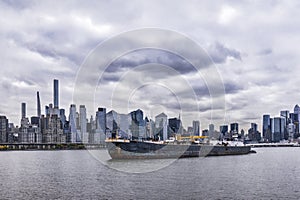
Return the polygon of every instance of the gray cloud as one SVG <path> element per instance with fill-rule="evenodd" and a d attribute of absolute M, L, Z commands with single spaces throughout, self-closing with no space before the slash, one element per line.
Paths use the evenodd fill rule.
<path fill-rule="evenodd" d="M 12 122 L 19 123 L 20 102 L 24 101 L 28 102 L 29 115 L 34 114 L 36 90 L 41 90 L 43 105 L 52 101 L 52 79 L 57 78 L 61 80 L 61 106 L 67 109 L 72 100 L 72 88 L 76 79 L 76 74 L 86 56 L 100 43 L 117 34 L 142 27 L 154 27 L 167 29 L 180 32 L 192 39 L 207 51 L 222 76 L 226 95 L 226 103 L 232 120 L 241 121 L 246 127 L 248 122 L 253 121 L 260 123 L 259 116 L 265 112 L 276 114 L 279 108 L 292 108 L 300 97 L 297 92 L 300 81 L 297 76 L 300 72 L 299 62 L 300 54 L 299 39 L 300 29 L 294 24 L 299 24 L 299 3 L 295 1 L 283 2 L 284 1 L 230 2 L 191 1 L 187 2 L 151 1 L 135 1 L 130 4 L 120 1 L 90 1 L 86 3 L 79 1 L 66 1 L 53 3 L 52 1 L 21 1 L 5 0 L 0 2 L 1 20 L 0 34 L 1 62 L 0 93 L 3 100 L 1 104 L 1 114 L 7 114 Z M 183 58 L 169 52 L 147 49 L 147 50 L 131 52 L 114 61 L 107 69 L 100 82 L 104 83 L 103 92 L 109 93 L 127 72 L 134 71 L 132 80 L 128 81 L 128 86 L 141 83 L 143 80 L 163 82 L 178 89 L 177 94 L 181 96 L 183 105 L 187 108 L 194 103 L 188 87 L 181 87 L 175 83 L 178 78 L 183 79 L 188 82 L 197 96 L 200 106 L 203 128 L 209 121 L 209 113 L 211 109 L 209 98 L 209 91 L 205 83 L 205 77 L 195 78 L 196 70 Z M 149 71 L 139 71 L 138 66 L 149 63 L 159 63 L 170 67 L 179 73 L 168 73 L 168 70 L 160 70 L 162 66 L 158 66 L 156 70 L 151 70 L 151 77 L 146 76 Z M 185 49 L 187 55 L 191 55 L 195 61 L 202 62 L 202 67 L 210 67 L 208 61 L 200 57 L 193 57 L 193 51 L 187 46 L 177 48 Z M 99 104 L 109 107 L 110 102 L 101 95 L 99 100 Z M 175 102 L 165 105 L 166 109 L 175 110 L 179 108 Z M 187 112 L 192 117 L 198 118 L 198 112 Z M 99 79 L 100 75 L 95 71 L 91 76 Z M 86 79 L 82 85 L 90 85 L 90 79 Z M 139 99 L 143 104 L 143 93 L 139 93 Z M 228 7 L 232 9 L 234 14 L 225 12 Z M 135 40 L 146 40 L 149 38 L 141 38 L 137 35 Z M 133 45 L 135 41 L 128 41 L 127 45 Z M 163 43 L 162 38 L 157 38 L 157 42 Z M 118 97 L 120 101 L 124 98 L 123 94 Z M 111 53 L 112 49 L 107 49 L 107 55 Z M 288 98 L 281 99 L 288 94 Z M 215 118 L 222 119 L 222 115 Z M 152 99 L 154 103 L 158 99 Z M 174 47 L 177 43 L 175 38 Z M 91 114 L 95 112 L 90 109 Z"/>

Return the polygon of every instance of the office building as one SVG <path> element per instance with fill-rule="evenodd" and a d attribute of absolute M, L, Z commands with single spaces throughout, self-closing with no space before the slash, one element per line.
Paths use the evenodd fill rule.
<path fill-rule="evenodd" d="M 167 137 L 168 131 L 168 119 L 166 114 L 164 113 L 162 113 L 160 114 L 155 117 L 155 121 L 156 135 L 158 135 L 161 141 L 162 140 L 166 140 L 169 138 Z"/>
<path fill-rule="evenodd" d="M 134 111 L 133 110 L 130 114 L 131 118 L 130 122 L 131 121 L 130 129 L 132 136 L 133 139 L 144 138 L 146 137 L 145 120 L 144 122 L 143 115 L 143 111 L 139 109 Z"/>
<path fill-rule="evenodd" d="M 264 116 L 263 114 L 263 122 L 262 127 L 263 137 L 265 142 L 271 142 L 272 140 L 271 124 L 271 119 L 269 114 L 265 114 Z"/>
<path fill-rule="evenodd" d="M 0 116 L 0 143 L 4 143 L 8 142 L 8 118 L 7 120 L 6 116 Z"/>
<path fill-rule="evenodd" d="M 239 127 L 238 123 L 231 123 L 230 126 L 230 130 L 231 134 L 233 134 L 234 135 L 239 133 Z"/>
<path fill-rule="evenodd" d="M 194 121 L 192 122 L 193 128 L 193 135 L 196 136 L 200 136 L 200 121 Z"/>
<path fill-rule="evenodd" d="M 98 108 L 98 111 L 96 113 L 96 128 L 94 136 L 94 142 L 97 143 L 104 143 L 106 136 L 106 108 Z"/>

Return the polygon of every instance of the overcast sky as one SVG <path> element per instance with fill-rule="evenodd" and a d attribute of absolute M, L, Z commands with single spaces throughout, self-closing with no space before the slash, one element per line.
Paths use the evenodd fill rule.
<path fill-rule="evenodd" d="M 16 1 L 2 0 L 0 4 L 0 60 L 1 66 L 0 89 L 1 98 L 0 105 L 0 114 L 8 117 L 10 121 L 19 125 L 21 102 L 27 102 L 27 116 L 36 115 L 36 91 L 40 91 L 43 114 L 44 106 L 52 102 L 52 86 L 54 77 L 60 80 L 60 106 L 66 109 L 68 114 L 69 106 L 73 101 L 73 92 L 80 68 L 90 53 L 99 44 L 127 31 L 151 27 L 177 32 L 196 42 L 207 54 L 214 64 L 205 67 L 215 67 L 223 80 L 225 92 L 225 116 L 212 116 L 218 119 L 218 123 L 239 122 L 243 128 L 248 129 L 251 122 L 261 124 L 263 114 L 267 113 L 278 117 L 280 110 L 292 110 L 295 104 L 300 103 L 300 77 L 300 3 L 296 1 L 211 1 L 97 1 Z M 154 49 L 142 49 L 127 54 L 113 61 L 102 76 L 96 73 L 100 83 L 91 98 L 96 106 L 103 106 L 123 113 L 139 108 L 143 109 L 146 115 L 153 117 L 163 110 L 170 117 L 177 117 L 180 113 L 186 126 L 191 125 L 191 119 L 201 120 L 201 129 L 205 129 L 212 120 L 211 96 L 204 78 L 196 77 L 197 72 L 190 63 L 180 56 L 166 51 Z M 89 114 L 95 114 L 94 108 L 87 107 Z M 178 43 L 174 37 L 174 47 Z M 220 109 L 214 105 L 214 109 Z"/>

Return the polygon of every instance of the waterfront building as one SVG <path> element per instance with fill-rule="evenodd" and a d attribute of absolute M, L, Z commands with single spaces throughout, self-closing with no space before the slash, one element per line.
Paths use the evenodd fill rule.
<path fill-rule="evenodd" d="M 160 114 L 155 117 L 155 121 L 156 135 L 158 135 L 160 138 L 160 140 L 166 140 L 169 138 L 167 137 L 168 131 L 168 119 L 166 114 L 164 113 L 162 113 Z"/>
<path fill-rule="evenodd" d="M 130 122 L 131 121 L 130 129 L 132 136 L 133 139 L 143 138 L 147 137 L 146 136 L 145 132 L 146 134 L 145 122 L 143 118 L 143 111 L 139 109 L 135 111 L 132 111 L 130 114 L 131 118 Z"/>
<path fill-rule="evenodd" d="M 295 133 L 295 125 L 293 123 L 289 123 L 287 127 L 288 136 L 288 140 L 291 141 L 294 139 Z"/>
<path fill-rule="evenodd" d="M 230 126 L 230 133 L 233 135 L 237 135 L 239 132 L 239 127 L 238 123 L 231 123 Z"/>
<path fill-rule="evenodd" d="M 283 139 L 288 140 L 288 136 L 289 137 L 287 128 L 288 124 L 290 124 L 291 121 L 289 117 L 290 117 L 290 114 L 288 110 L 283 110 L 285 111 L 280 111 L 280 117 L 283 118 L 285 123 L 280 124 L 283 126 L 284 126 L 283 129 L 282 136 L 281 134 L 281 139 Z"/>
<path fill-rule="evenodd" d="M 261 139 L 261 135 L 257 128 L 257 124 L 255 123 L 251 123 L 251 126 L 249 130 L 248 128 L 248 137 L 250 141 L 254 141 L 259 142 Z"/>
<path fill-rule="evenodd" d="M 211 124 L 209 124 L 208 127 L 208 132 L 211 133 L 215 131 L 215 125 Z"/>
<path fill-rule="evenodd" d="M 278 142 L 281 140 L 282 130 L 283 132 L 282 127 L 283 127 L 281 123 L 283 122 L 283 121 L 281 117 L 274 117 L 274 119 L 272 121 L 272 141 L 274 142 Z"/>
<path fill-rule="evenodd" d="M 173 136 L 174 138 L 174 134 L 182 134 L 181 120 L 178 118 L 171 118 L 169 119 L 168 120 L 169 129 L 168 133 L 168 137 Z"/>
<path fill-rule="evenodd" d="M 97 143 L 104 143 L 106 136 L 106 108 L 103 108 L 99 107 L 97 112 L 96 113 L 96 128 L 94 136 L 94 142 Z"/>
<path fill-rule="evenodd" d="M 128 133 L 130 133 L 129 127 L 131 124 L 132 123 L 131 116 L 130 114 L 120 114 L 113 110 L 109 111 L 106 116 L 107 127 L 114 138 L 115 137 L 117 133 L 119 136 L 124 138 L 128 138 Z"/>
<path fill-rule="evenodd" d="M 200 121 L 194 121 L 192 122 L 193 126 L 193 135 L 196 136 L 200 136 Z"/>
<path fill-rule="evenodd" d="M 221 125 L 220 128 L 220 133 L 223 133 L 221 134 L 226 135 L 227 132 L 228 134 L 228 125 Z"/>
<path fill-rule="evenodd" d="M 154 137 L 155 127 L 155 123 L 152 119 L 148 119 L 147 116 L 145 120 L 146 126 L 146 137 L 152 138 Z"/>
<path fill-rule="evenodd" d="M 271 142 L 272 140 L 271 126 L 271 122 L 270 118 L 271 119 L 269 114 L 265 114 L 264 116 L 263 114 L 263 120 L 262 127 L 263 137 L 265 142 Z"/>
<path fill-rule="evenodd" d="M 8 118 L 7 120 L 6 116 L 0 116 L 0 143 L 4 143 L 8 142 Z"/>
<path fill-rule="evenodd" d="M 209 130 L 208 129 L 204 129 L 203 131 L 202 129 L 202 136 L 209 136 Z"/>
<path fill-rule="evenodd" d="M 66 136 L 67 135 L 63 134 L 63 130 L 60 118 L 59 119 L 58 115 L 53 115 L 50 117 L 45 118 L 48 120 L 48 126 L 46 130 L 45 131 L 45 142 L 48 143 L 66 143 Z"/>

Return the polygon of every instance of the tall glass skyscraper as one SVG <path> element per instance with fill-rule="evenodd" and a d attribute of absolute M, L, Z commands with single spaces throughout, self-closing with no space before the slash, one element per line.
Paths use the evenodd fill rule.
<path fill-rule="evenodd" d="M 263 126 L 262 124 L 263 137 L 265 141 L 270 142 L 272 141 L 271 128 L 271 123 L 270 116 L 269 114 L 265 114 L 264 116 L 263 114 Z"/>
<path fill-rule="evenodd" d="M 54 88 L 53 86 L 54 92 L 53 90 L 54 98 L 54 108 L 58 108 L 59 106 L 59 90 L 58 92 L 59 87 L 59 83 L 57 79 L 54 79 L 54 86 L 53 84 Z"/>

